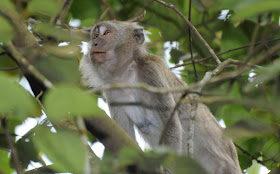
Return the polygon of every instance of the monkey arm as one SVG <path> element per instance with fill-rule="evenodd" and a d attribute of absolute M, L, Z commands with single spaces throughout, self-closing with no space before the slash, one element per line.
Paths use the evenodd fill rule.
<path fill-rule="evenodd" d="M 142 91 L 140 95 L 142 103 L 150 106 L 154 109 L 146 109 L 148 114 L 145 115 L 145 120 L 149 120 L 144 122 L 146 126 L 146 132 L 150 132 L 150 134 L 144 134 L 144 139 L 151 143 L 153 146 L 158 145 L 160 137 L 164 129 L 166 133 L 162 137 L 162 143 L 165 145 L 178 152 L 181 152 L 183 132 L 182 126 L 179 119 L 177 111 L 176 110 L 174 114 L 170 124 L 166 125 L 167 121 L 171 115 L 172 110 L 175 106 L 175 101 L 174 97 L 171 93 L 167 93 L 163 94 L 146 92 Z M 183 84 L 166 66 L 163 61 L 159 58 L 153 55 L 149 55 L 140 59 L 136 61 L 138 65 L 139 69 L 138 74 L 140 80 L 145 83 L 149 85 L 154 87 L 165 88 L 169 88 Z M 177 83 L 179 84 L 171 84 L 169 80 L 168 79 L 172 78 L 171 82 Z M 160 123 L 159 126 L 152 123 Z"/>
<path fill-rule="evenodd" d="M 114 89 L 116 90 L 112 90 L 104 92 L 104 95 L 107 100 L 107 102 L 109 106 L 110 113 L 113 120 L 114 120 L 129 134 L 132 139 L 136 141 L 134 128 L 133 125 L 133 121 L 130 119 L 125 111 L 125 109 L 127 106 L 120 104 L 128 102 L 128 98 L 126 97 L 126 93 L 121 89 Z"/>

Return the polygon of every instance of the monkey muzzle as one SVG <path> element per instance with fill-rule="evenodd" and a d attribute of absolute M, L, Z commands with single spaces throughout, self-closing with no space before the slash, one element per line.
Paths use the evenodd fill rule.
<path fill-rule="evenodd" d="M 94 63 L 101 63 L 105 60 L 103 60 L 106 53 L 107 52 L 99 51 L 91 51 L 90 54 L 91 61 Z"/>

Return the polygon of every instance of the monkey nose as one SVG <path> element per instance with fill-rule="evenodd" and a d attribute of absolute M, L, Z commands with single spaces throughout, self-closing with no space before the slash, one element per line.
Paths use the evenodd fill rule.
<path fill-rule="evenodd" d="M 95 45 L 93 46 L 95 46 L 99 45 L 98 44 L 97 40 L 96 42 L 95 40 L 93 44 Z"/>

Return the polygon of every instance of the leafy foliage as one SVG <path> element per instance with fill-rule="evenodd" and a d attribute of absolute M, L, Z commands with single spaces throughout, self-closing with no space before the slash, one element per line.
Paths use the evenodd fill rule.
<path fill-rule="evenodd" d="M 179 69 L 174 69 L 176 74 L 180 74 L 182 79 L 189 84 L 195 83 L 195 73 L 191 65 L 189 43 L 188 26 L 173 10 L 151 0 L 112 0 L 108 1 L 74 0 L 72 2 L 63 0 L 52 0 L 46 1 L 34 0 L 28 1 L 0 0 L 0 120 L 7 120 L 7 130 L 0 124 L 0 173 L 10 173 L 15 171 L 15 158 L 10 155 L 11 146 L 4 132 L 8 130 L 14 146 L 17 150 L 17 155 L 24 173 L 31 161 L 45 163 L 42 157 L 46 155 L 52 162 L 49 173 L 66 172 L 83 173 L 88 161 L 91 161 L 93 173 L 132 173 L 136 171 L 144 173 L 157 173 L 160 168 L 173 168 L 175 173 L 206 173 L 194 160 L 176 155 L 169 151 L 161 152 L 149 152 L 141 153 L 133 148 L 124 148 L 117 157 L 106 150 L 104 157 L 100 160 L 94 157 L 88 159 L 90 153 L 83 140 L 87 134 L 84 129 L 76 120 L 83 117 L 100 118 L 105 114 L 97 106 L 97 97 L 92 95 L 78 87 L 80 80 L 78 69 L 78 61 L 82 56 L 80 43 L 88 41 L 89 35 L 88 29 L 102 16 L 102 20 L 109 20 L 113 18 L 120 20 L 128 20 L 146 10 L 146 16 L 138 22 L 145 27 L 147 35 L 147 47 L 150 53 L 164 56 L 170 53 L 172 58 L 166 61 L 173 64 L 187 64 Z M 211 110 L 218 120 L 222 119 L 226 125 L 225 134 L 231 137 L 240 148 L 237 148 L 241 169 L 246 169 L 252 165 L 252 160 L 257 159 L 275 174 L 279 171 L 280 155 L 280 88 L 279 33 L 280 1 L 273 0 L 192 0 L 191 22 L 216 53 L 220 53 L 219 58 L 223 61 L 231 58 L 240 62 L 236 65 L 227 66 L 216 79 L 215 83 L 207 84 L 203 90 L 201 98 L 208 103 Z M 201 80 L 207 71 L 213 70 L 217 66 L 212 57 L 202 60 L 210 54 L 198 37 L 192 32 L 192 45 L 198 78 Z M 16 137 L 17 129 L 29 117 L 35 118 L 38 122 L 37 126 L 22 137 Z M 173 4 L 187 17 L 189 0 L 164 0 Z M 21 86 L 17 82 L 25 75 L 36 97 L 31 95 Z M 68 120 L 78 126 L 79 132 L 71 132 L 67 126 L 59 127 L 62 120 Z M 45 88 L 40 78 L 47 79 L 53 83 L 54 87 L 45 93 Z M 20 55 L 30 61 L 23 65 L 13 56 Z M 13 55 L 8 48 L 9 43 L 15 46 L 17 53 Z M 24 34 L 17 24 L 23 24 L 30 32 Z M 177 44 L 171 48 L 163 47 L 173 42 Z M 42 120 L 40 116 L 44 111 L 48 117 Z M 68 26 L 69 22 L 73 25 L 74 18 L 79 21 L 74 26 Z M 34 69 L 39 72 L 40 76 L 33 75 Z M 71 7 L 67 8 L 66 2 L 70 2 Z M 92 144 L 97 138 L 90 138 Z M 248 68 L 240 73 L 244 67 Z M 256 167 L 250 171 L 260 169 Z M 55 25 L 54 18 L 58 21 Z"/>
<path fill-rule="evenodd" d="M 57 121 L 61 120 L 70 116 L 100 116 L 104 114 L 104 111 L 97 107 L 97 98 L 94 97 L 90 95 L 86 92 L 78 88 L 67 86 L 59 86 L 47 93 L 44 102 L 46 113 L 51 121 Z"/>

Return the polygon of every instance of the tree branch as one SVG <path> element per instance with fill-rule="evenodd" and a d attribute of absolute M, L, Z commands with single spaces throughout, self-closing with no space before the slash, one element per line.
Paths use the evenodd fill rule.
<path fill-rule="evenodd" d="M 35 36 L 29 31 L 19 15 L 16 11 L 9 9 L 10 10 L 5 10 L 0 8 L 0 14 L 10 22 L 15 32 L 15 36 L 13 40 L 13 44 L 16 48 L 18 52 L 19 52 L 30 61 L 37 58 L 41 57 L 41 51 L 38 43 L 36 40 Z"/>
<path fill-rule="evenodd" d="M 6 50 L 10 53 L 12 57 L 16 60 L 23 69 L 25 72 L 25 70 L 32 74 L 39 80 L 43 83 L 46 88 L 50 88 L 53 87 L 53 84 L 43 75 L 32 65 L 31 65 L 27 59 L 22 56 L 12 44 L 10 41 L 9 43 L 5 45 Z"/>
<path fill-rule="evenodd" d="M 64 22 L 67 16 L 69 10 L 73 1 L 74 0 L 63 0 L 63 2 L 64 2 L 62 7 L 60 11 L 56 16 L 51 18 L 50 23 L 54 25 L 56 25 L 59 19 L 61 23 L 65 23 Z"/>
<path fill-rule="evenodd" d="M 195 77 L 195 81 L 198 82 L 199 78 L 198 80 L 198 75 L 197 73 L 195 64 L 194 59 L 192 45 L 192 40 L 191 29 L 192 28 L 188 27 L 189 42 L 189 46 L 191 58 L 194 71 Z M 191 14 L 192 0 L 189 0 L 189 20 L 191 23 Z"/>
<path fill-rule="evenodd" d="M 99 0 L 99 2 L 106 8 L 104 9 L 108 9 L 108 14 L 111 20 L 115 20 L 116 18 L 116 16 L 110 7 L 107 2 L 107 0 Z"/>
<path fill-rule="evenodd" d="M 19 68 L 17 65 L 16 67 L 6 68 L 0 68 L 0 71 L 10 71 L 15 70 Z"/>
<path fill-rule="evenodd" d="M 136 148 L 140 153 L 141 150 L 137 144 L 130 137 L 119 125 L 110 118 L 106 116 L 102 116 L 104 117 L 96 117 L 86 118 L 85 121 L 86 126 L 88 131 L 91 133 L 102 142 L 107 149 L 115 156 L 118 156 L 119 153 L 122 148 L 127 147 L 132 147 Z"/>
<path fill-rule="evenodd" d="M 220 64 L 221 62 L 213 50 L 200 34 L 197 30 L 192 24 L 184 15 L 184 14 L 177 9 L 173 4 L 164 2 L 165 1 L 159 0 L 154 0 L 157 2 L 165 6 L 174 10 L 187 24 L 193 31 L 208 50 L 211 55 L 215 60 L 217 64 Z"/>
<path fill-rule="evenodd" d="M 264 162 L 259 160 L 251 154 L 245 150 L 240 146 L 238 144 L 234 143 L 235 146 L 239 149 L 246 155 L 250 157 L 251 159 L 255 160 L 260 164 L 264 166 L 265 166 Z"/>
<path fill-rule="evenodd" d="M 218 56 L 229 53 L 235 51 L 242 49 L 247 48 L 253 45 L 250 44 L 248 45 L 247 45 L 240 47 L 232 49 L 222 52 L 221 52 L 217 54 Z M 188 65 L 192 64 L 192 61 L 184 63 L 183 64 L 175 65 L 176 66 L 169 68 L 172 69 Z M 202 62 L 211 58 L 213 56 L 209 56 L 207 57 L 196 60 L 195 59 L 195 63 L 197 63 Z M 279 41 L 280 39 L 280 38 L 275 38 L 277 39 L 274 39 L 266 41 L 265 42 L 270 43 L 268 42 L 272 42 Z M 253 46 L 263 43 L 264 41 L 259 41 L 255 43 L 254 42 Z"/>
<path fill-rule="evenodd" d="M 11 151 L 11 155 L 13 160 L 12 160 L 14 164 L 15 170 L 16 168 L 17 173 L 21 173 L 22 169 L 21 170 L 21 166 L 18 155 L 17 150 L 15 147 L 11 138 L 11 136 L 8 129 L 7 124 L 7 119 L 5 118 L 1 118 L 1 124 L 4 130 L 4 133 L 10 149 Z"/>
<path fill-rule="evenodd" d="M 130 22 L 134 22 L 138 21 L 144 17 L 145 17 L 146 13 L 146 10 L 144 10 L 143 13 L 139 14 L 141 15 L 135 16 L 134 18 L 127 20 Z"/>

